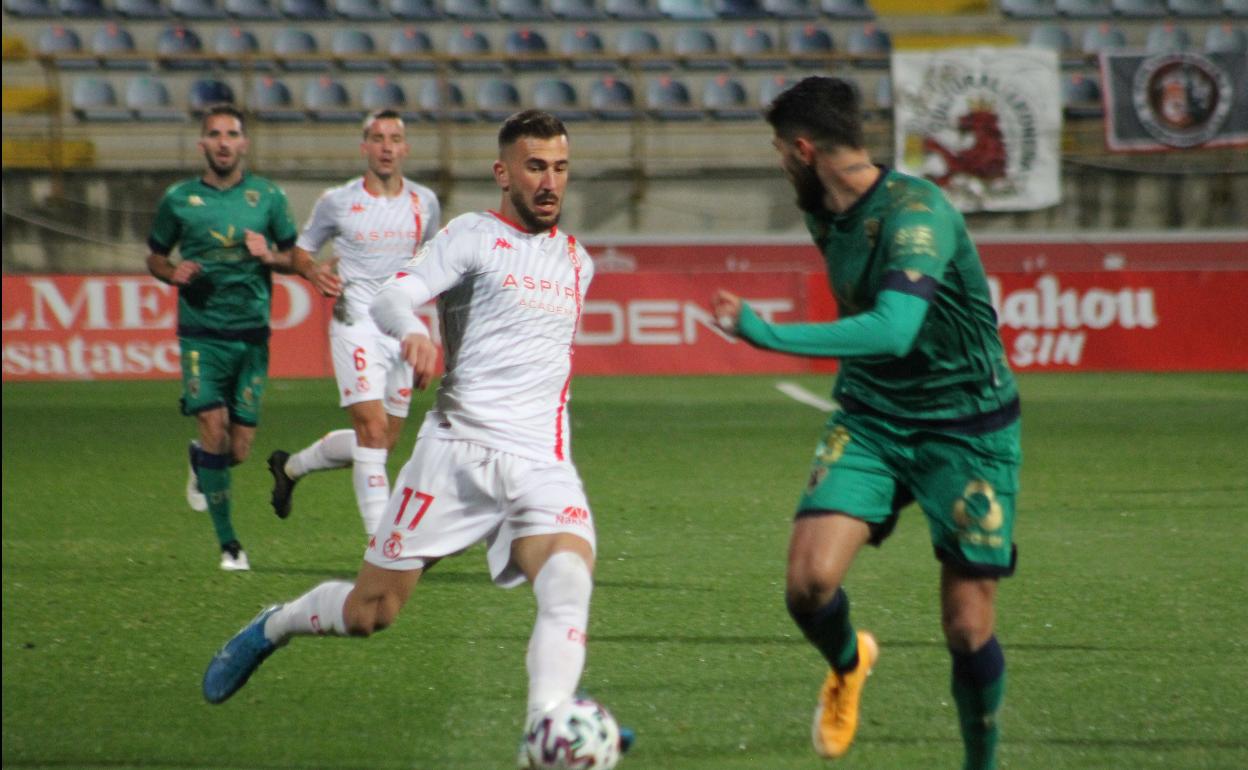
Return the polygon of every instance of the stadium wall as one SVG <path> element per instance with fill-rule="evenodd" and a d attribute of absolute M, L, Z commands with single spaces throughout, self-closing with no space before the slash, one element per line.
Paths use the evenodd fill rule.
<path fill-rule="evenodd" d="M 1234 236 L 1200 239 L 1155 238 L 984 240 L 981 247 L 1010 363 L 1022 371 L 1248 371 L 1248 239 Z M 741 294 L 764 316 L 778 321 L 831 320 L 837 314 L 818 255 L 810 245 L 796 242 L 711 243 L 705 241 L 681 243 L 619 242 L 590 246 L 599 271 L 584 305 L 574 364 L 579 374 L 645 374 L 790 373 L 832 370 L 834 364 L 761 352 L 718 331 L 708 306 L 711 293 L 720 286 Z M 3 279 L 3 380 L 176 379 L 179 374 L 175 289 L 142 275 L 4 275 Z M 270 373 L 276 377 L 325 377 L 331 374 L 326 331 L 331 306 L 299 278 L 276 276 Z M 545 306 L 540 288 L 517 298 L 540 310 Z M 427 306 L 424 318 L 436 331 L 436 314 Z"/>

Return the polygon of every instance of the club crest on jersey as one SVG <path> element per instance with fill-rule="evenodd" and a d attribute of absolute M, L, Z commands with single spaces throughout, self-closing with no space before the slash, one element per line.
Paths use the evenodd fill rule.
<path fill-rule="evenodd" d="M 248 204 L 253 207 L 257 206 L 260 200 L 260 192 L 257 190 L 253 190 L 249 189 L 244 191 L 244 198 Z"/>

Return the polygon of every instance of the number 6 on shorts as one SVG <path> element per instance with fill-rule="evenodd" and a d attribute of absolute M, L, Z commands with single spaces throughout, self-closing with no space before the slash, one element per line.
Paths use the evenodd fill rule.
<path fill-rule="evenodd" d="M 395 518 L 394 523 L 395 528 L 400 525 L 409 505 L 413 498 L 419 501 L 419 505 L 414 514 L 410 523 L 407 527 L 408 531 L 414 530 L 427 511 L 434 499 L 432 495 L 414 490 L 405 486 L 402 493 L 403 499 Z"/>

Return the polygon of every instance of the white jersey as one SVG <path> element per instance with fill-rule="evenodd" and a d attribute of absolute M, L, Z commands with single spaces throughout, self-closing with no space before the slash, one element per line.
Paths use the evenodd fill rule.
<path fill-rule="evenodd" d="M 295 245 L 314 255 L 332 238 L 334 253 L 339 259 L 337 271 L 343 282 L 343 304 L 336 309 L 336 316 L 346 311 L 345 321 L 368 319 L 368 305 L 382 284 L 416 253 L 420 245 L 440 228 L 440 204 L 432 190 L 404 177 L 402 192 L 393 197 L 374 195 L 365 189 L 363 177 L 357 177 L 340 186 L 328 189 L 320 196 Z"/>
<path fill-rule="evenodd" d="M 442 328 L 446 372 L 420 435 L 465 440 L 537 460 L 565 462 L 570 456 L 567 405 L 570 393 L 572 346 L 585 295 L 594 273 L 588 253 L 573 237 L 554 228 L 532 235 L 494 212 L 465 214 L 454 219 L 381 289 L 372 305 L 372 318 L 383 332 L 400 339 L 410 333 L 429 333 L 413 311 L 436 295 Z"/>

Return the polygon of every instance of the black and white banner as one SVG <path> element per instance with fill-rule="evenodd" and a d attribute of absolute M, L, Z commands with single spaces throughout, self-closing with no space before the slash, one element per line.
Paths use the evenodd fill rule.
<path fill-rule="evenodd" d="M 1107 148 L 1116 151 L 1167 151 L 1191 148 L 1248 145 L 1248 54 L 1175 52 L 1166 54 L 1109 53 L 1100 55 L 1100 63 L 1105 103 L 1105 128 Z"/>
<path fill-rule="evenodd" d="M 1013 211 L 1039 209 L 1059 203 L 1060 153 L 1062 118 L 1058 57 L 1054 51 L 1028 48 L 984 48 L 893 53 L 892 58 L 896 164 L 901 171 L 930 179 L 943 188 L 952 202 L 962 211 Z"/>

